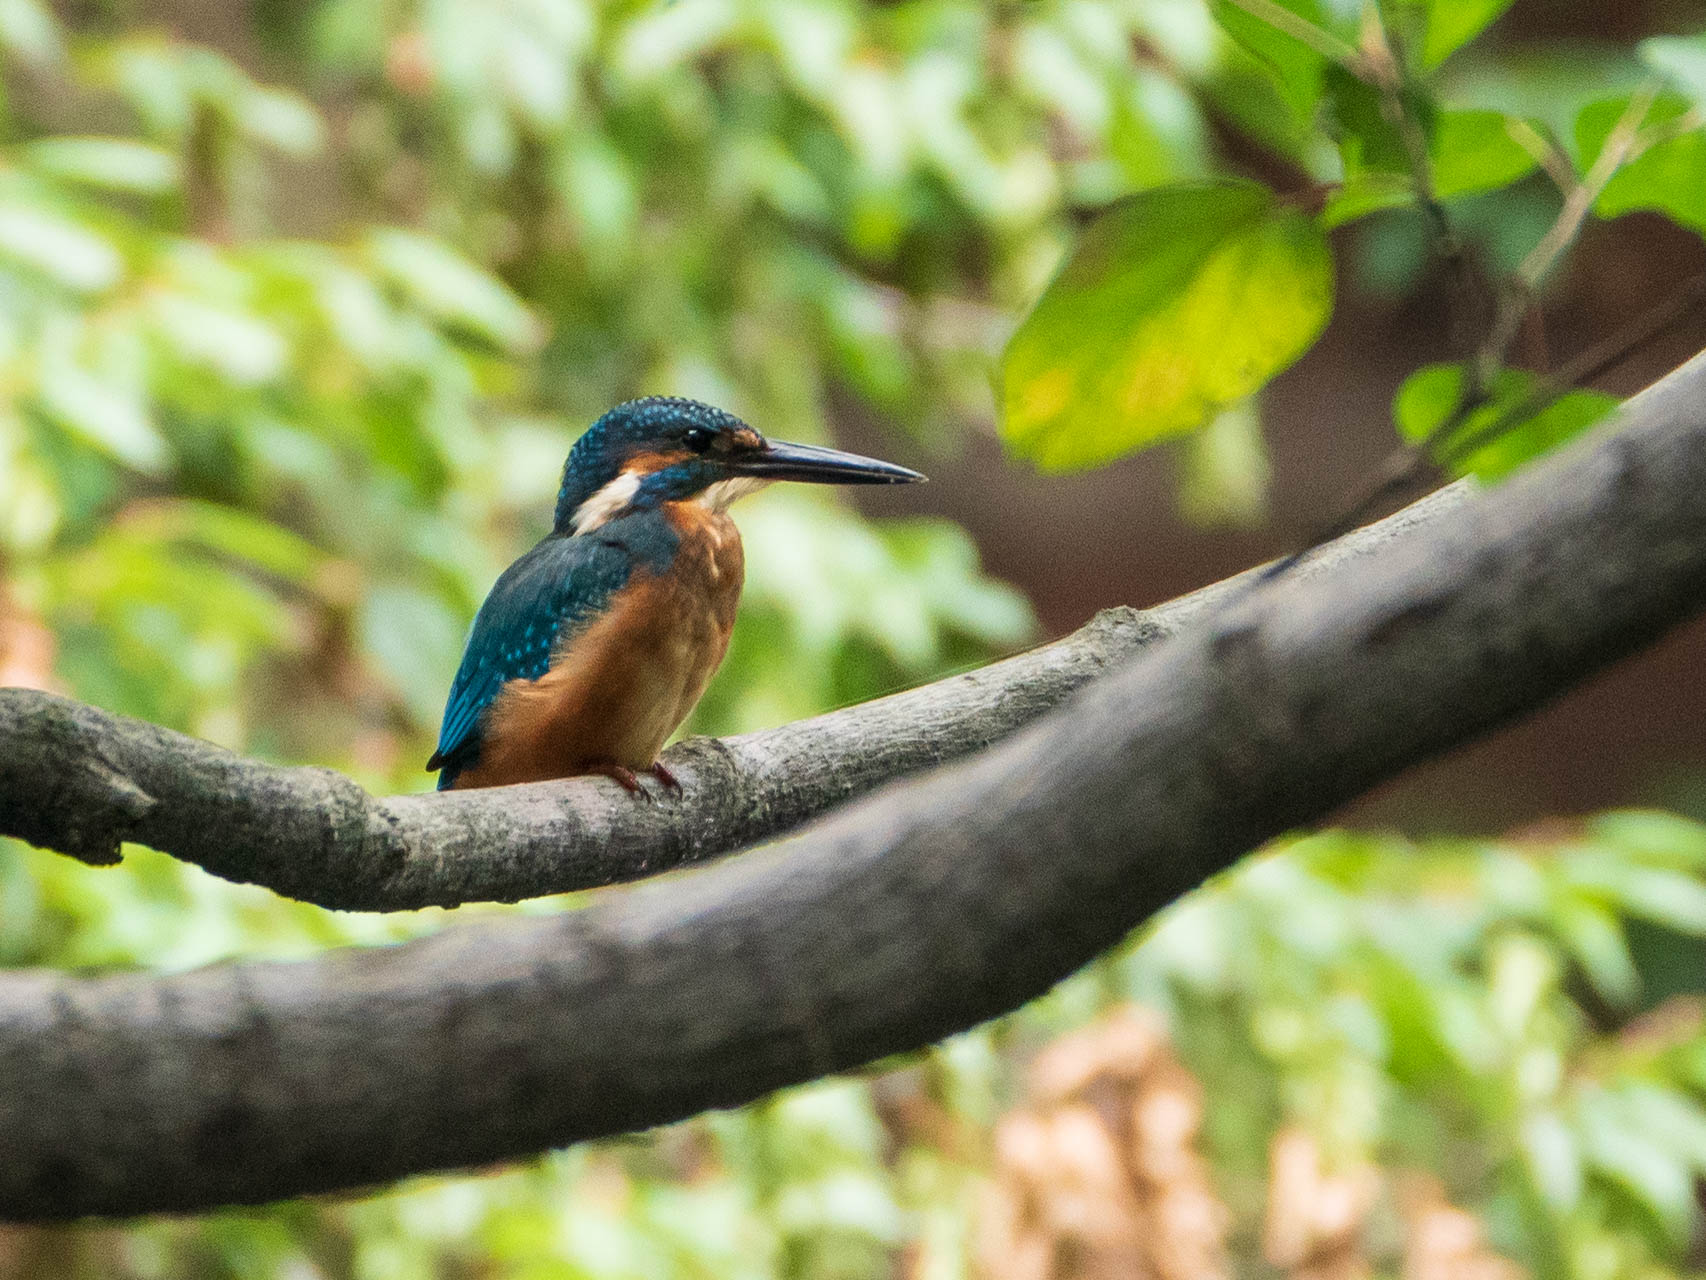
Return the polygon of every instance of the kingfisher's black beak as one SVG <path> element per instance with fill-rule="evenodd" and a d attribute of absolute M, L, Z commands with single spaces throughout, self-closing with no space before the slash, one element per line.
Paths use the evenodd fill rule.
<path fill-rule="evenodd" d="M 776 441 L 767 441 L 760 449 L 728 458 L 727 466 L 734 474 L 768 480 L 834 484 L 893 484 L 921 482 L 927 479 L 923 474 L 902 466 L 834 449 Z"/>

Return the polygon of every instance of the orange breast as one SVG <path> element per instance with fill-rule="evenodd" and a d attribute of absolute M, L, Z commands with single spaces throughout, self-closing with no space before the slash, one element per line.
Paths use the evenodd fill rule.
<path fill-rule="evenodd" d="M 576 775 L 606 764 L 640 770 L 652 765 L 665 742 L 695 706 L 726 651 L 744 576 L 744 557 L 738 532 L 728 518 L 694 503 L 674 503 L 667 512 L 682 538 L 670 571 L 661 575 L 635 575 L 600 618 L 573 637 L 554 657 L 551 669 L 538 680 L 510 682 L 498 696 L 484 725 L 479 760 L 457 779 L 458 787 L 490 786 Z"/>

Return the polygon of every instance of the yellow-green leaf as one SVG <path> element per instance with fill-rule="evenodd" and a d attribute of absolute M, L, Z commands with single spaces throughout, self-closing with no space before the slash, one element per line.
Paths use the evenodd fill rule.
<path fill-rule="evenodd" d="M 1238 181 L 1161 187 L 1124 200 L 1099 216 L 1007 346 L 1001 373 L 1002 433 L 1010 451 L 1052 471 L 1094 466 L 1206 425 L 1222 408 L 1249 395 L 1298 358 L 1317 338 L 1331 311 L 1333 271 L 1324 235 L 1316 219 L 1279 203 L 1266 188 Z"/>

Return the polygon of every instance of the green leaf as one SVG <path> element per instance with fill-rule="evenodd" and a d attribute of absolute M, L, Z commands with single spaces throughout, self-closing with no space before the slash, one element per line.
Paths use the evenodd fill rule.
<path fill-rule="evenodd" d="M 178 159 L 163 148 L 129 139 L 98 137 L 55 137 L 29 143 L 23 154 L 31 169 L 53 178 L 99 188 L 148 195 L 158 194 L 173 189 L 179 180 Z"/>
<path fill-rule="evenodd" d="M 1426 29 L 1421 52 L 1422 69 L 1429 70 L 1436 68 L 1458 49 L 1476 37 L 1511 6 L 1514 0 L 1433 0 L 1428 5 Z"/>
<path fill-rule="evenodd" d="M 424 727 L 435 722 L 442 706 L 445 675 L 454 670 L 465 635 L 464 628 L 438 594 L 403 582 L 379 582 L 366 589 L 357 612 L 356 627 L 360 647 L 375 671 L 384 676 L 405 701 L 413 717 Z"/>
<path fill-rule="evenodd" d="M 293 92 L 257 86 L 246 86 L 247 92 L 235 96 L 230 106 L 233 116 L 248 135 L 293 157 L 306 158 L 313 156 L 322 144 L 324 129 L 319 115 L 305 99 Z"/>
<path fill-rule="evenodd" d="M 1329 194 L 1320 219 L 1324 228 L 1330 230 L 1375 213 L 1412 204 L 1414 200 L 1413 185 L 1407 176 L 1393 173 L 1364 172 L 1348 175 L 1343 183 Z"/>
<path fill-rule="evenodd" d="M 1509 118 L 1496 111 L 1443 111 L 1436 121 L 1430 148 L 1436 194 L 1444 199 L 1504 187 L 1533 171 L 1537 163 L 1533 156 L 1512 137 Z"/>
<path fill-rule="evenodd" d="M 1392 414 L 1400 435 L 1410 443 L 1419 444 L 1432 438 L 1458 406 L 1464 386 L 1464 367 L 1459 364 L 1435 364 L 1421 368 L 1407 378 L 1394 397 Z"/>
<path fill-rule="evenodd" d="M 1594 203 L 1594 214 L 1610 219 L 1639 209 L 1661 212 L 1680 224 L 1706 234 L 1706 131 L 1698 127 L 1652 146 L 1619 168 Z M 1576 137 L 1583 167 L 1597 157 L 1628 103 L 1627 98 L 1598 101 L 1585 107 L 1576 120 Z M 1645 128 L 1675 120 L 1690 109 L 1686 102 L 1675 95 L 1666 94 L 1657 99 L 1648 115 Z"/>
<path fill-rule="evenodd" d="M 1001 372 L 1004 438 L 1010 450 L 1051 471 L 1089 467 L 1202 427 L 1222 408 L 1246 397 L 1298 358 L 1317 338 L 1332 309 L 1332 262 L 1320 224 L 1252 183 L 1225 182 L 1174 186 L 1145 192 L 1113 206 L 1096 220 L 1007 346 Z"/>
<path fill-rule="evenodd" d="M 1521 1152 L 1534 1185 L 1549 1206 L 1562 1210 L 1569 1210 L 1580 1200 L 1583 1175 L 1580 1149 L 1575 1136 L 1556 1112 L 1544 1110 L 1530 1115 L 1523 1123 L 1520 1135 Z"/>
<path fill-rule="evenodd" d="M 1452 464 L 1458 474 L 1473 474 L 1485 482 L 1501 479 L 1535 458 L 1563 444 L 1609 414 L 1619 402 L 1615 397 L 1592 391 L 1572 391 Z M 1400 388 L 1393 402 L 1393 418 L 1402 437 L 1415 444 L 1430 440 L 1456 409 L 1463 388 L 1464 370 L 1462 365 L 1429 365 L 1411 375 Z M 1458 443 L 1480 432 L 1531 394 L 1539 382 L 1532 373 L 1505 369 L 1494 381 L 1488 402 L 1473 412 L 1447 439 L 1434 442 L 1436 456 L 1444 457 L 1454 451 Z"/>
<path fill-rule="evenodd" d="M 1679 1091 L 1655 1083 L 1636 1080 L 1623 1086 L 1621 1093 L 1632 1127 L 1643 1131 L 1691 1166 L 1697 1172 L 1706 1171 L 1706 1113 L 1695 1101 Z"/>
<path fill-rule="evenodd" d="M 1575 121 L 1582 109 L 1592 102 L 1620 94 L 1627 95 L 1651 80 L 1652 72 L 1630 49 L 1613 46 L 1535 43 L 1500 50 L 1498 60 L 1469 67 L 1453 77 L 1453 100 L 1465 106 L 1492 108 L 1515 117 L 1538 121 L 1544 134 L 1567 141 L 1573 138 Z"/>
<path fill-rule="evenodd" d="M 1641 864 L 1619 854 L 1601 851 L 1581 850 L 1563 856 L 1562 867 L 1567 883 L 1580 888 L 1598 892 L 1621 911 L 1688 935 L 1706 936 L 1706 883 L 1692 872 Z"/>
<path fill-rule="evenodd" d="M 534 349 L 542 335 L 533 314 L 504 284 L 439 241 L 415 233 L 394 228 L 374 231 L 369 239 L 368 252 L 376 269 L 395 283 L 421 307 L 440 320 L 469 330 L 501 348 L 519 352 Z"/>
<path fill-rule="evenodd" d="M 281 374 L 290 355 L 284 338 L 270 325 L 243 309 L 211 303 L 185 294 L 160 290 L 149 299 L 149 311 L 157 333 L 180 360 L 209 369 L 237 387 L 259 385 Z"/>
<path fill-rule="evenodd" d="M 1331 63 L 1316 50 L 1226 0 L 1211 0 L 1211 13 L 1228 35 L 1272 72 L 1287 103 L 1302 115 L 1312 111 L 1324 95 L 1324 74 Z M 1276 0 L 1277 4 L 1312 25 L 1330 31 L 1353 44 L 1356 37 L 1355 19 L 1336 21 L 1319 0 Z"/>
<path fill-rule="evenodd" d="M 1406 144 L 1399 126 L 1389 118 L 1379 90 L 1340 65 L 1330 63 L 1324 71 L 1328 108 L 1321 125 L 1338 146 L 1347 176 L 1370 171 L 1407 174 L 1411 168 Z M 1404 99 L 1406 115 L 1417 121 L 1424 134 L 1431 133 L 1434 111 L 1431 103 L 1418 92 L 1408 92 Z"/>

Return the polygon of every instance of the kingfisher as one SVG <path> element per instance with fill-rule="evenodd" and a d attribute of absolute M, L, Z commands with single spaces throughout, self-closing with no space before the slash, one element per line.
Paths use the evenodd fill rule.
<path fill-rule="evenodd" d="M 642 796 L 641 772 L 677 792 L 680 784 L 656 759 L 664 743 L 695 706 L 726 651 L 745 574 L 740 534 L 726 511 L 734 501 L 777 480 L 837 484 L 892 484 L 922 481 L 922 474 L 895 464 L 827 448 L 770 440 L 730 413 L 687 398 L 649 397 L 620 404 L 599 418 L 574 445 L 565 463 L 551 533 L 502 573 L 476 615 L 445 709 L 437 748 L 425 767 L 439 771 L 438 789 L 485 787 L 599 773 Z"/>

